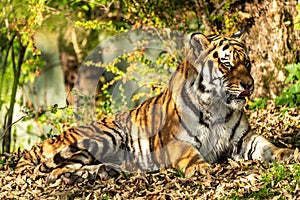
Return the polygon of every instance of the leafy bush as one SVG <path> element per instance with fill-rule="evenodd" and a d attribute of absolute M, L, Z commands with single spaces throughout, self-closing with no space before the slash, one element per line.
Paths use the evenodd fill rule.
<path fill-rule="evenodd" d="M 248 101 L 247 106 L 248 104 L 247 108 L 251 110 L 260 109 L 264 109 L 266 107 L 268 98 L 256 98 L 252 101 Z"/>
<path fill-rule="evenodd" d="M 287 70 L 288 74 L 287 79 L 286 77 L 285 83 L 290 84 L 290 86 L 285 88 L 284 88 L 283 92 L 280 96 L 275 99 L 276 101 L 276 105 L 285 105 L 291 107 L 300 107 L 300 63 L 296 64 L 291 64 L 286 66 L 285 69 Z"/>

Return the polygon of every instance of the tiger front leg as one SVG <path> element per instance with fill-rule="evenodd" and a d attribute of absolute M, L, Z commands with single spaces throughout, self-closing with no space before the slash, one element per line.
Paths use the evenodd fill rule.
<path fill-rule="evenodd" d="M 281 148 L 277 147 L 263 137 L 259 135 L 250 133 L 250 134 L 245 137 L 237 146 L 237 154 L 232 156 L 235 159 L 239 159 L 241 158 L 247 160 L 255 159 L 266 162 L 279 161 L 286 161 L 290 160 L 294 158 L 298 160 L 299 160 L 299 156 L 295 154 L 293 150 L 286 148 Z"/>
<path fill-rule="evenodd" d="M 168 159 L 168 160 L 172 162 L 172 167 L 179 170 L 184 170 L 185 177 L 189 177 L 194 176 L 195 172 L 199 172 L 201 174 L 206 174 L 206 172 L 210 166 L 210 164 L 205 161 L 197 150 L 191 145 L 183 141 L 179 141 L 177 140 L 171 142 L 167 145 Z"/>

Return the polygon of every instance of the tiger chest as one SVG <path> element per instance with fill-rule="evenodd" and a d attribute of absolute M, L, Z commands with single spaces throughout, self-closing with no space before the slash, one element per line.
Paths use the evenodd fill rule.
<path fill-rule="evenodd" d="M 237 112 L 232 114 L 232 115 L 229 119 L 221 121 L 217 118 L 207 125 L 200 124 L 195 128 L 192 129 L 194 135 L 190 135 L 184 139 L 191 144 L 207 162 L 215 162 L 220 159 L 225 155 L 229 155 L 233 154 L 236 149 L 239 142 L 243 136 L 243 134 L 249 130 L 249 125 L 247 120 L 244 116 L 244 113 L 240 112 Z"/>

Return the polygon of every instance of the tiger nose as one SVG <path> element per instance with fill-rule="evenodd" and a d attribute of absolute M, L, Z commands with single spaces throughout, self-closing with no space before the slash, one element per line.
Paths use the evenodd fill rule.
<path fill-rule="evenodd" d="M 241 81 L 240 83 L 241 87 L 245 90 L 248 90 L 253 91 L 254 87 L 254 81 L 252 77 L 250 77 L 246 78 L 247 79 Z"/>

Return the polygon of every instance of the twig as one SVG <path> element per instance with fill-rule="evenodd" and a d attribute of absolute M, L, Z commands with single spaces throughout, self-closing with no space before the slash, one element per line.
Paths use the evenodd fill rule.
<path fill-rule="evenodd" d="M 27 114 L 25 115 L 24 115 L 17 120 L 12 123 L 6 127 L 6 128 L 3 133 L 0 137 L 0 140 L 2 140 L 6 133 L 9 129 L 9 128 L 17 123 L 26 117 L 32 116 L 32 119 L 34 115 L 35 117 L 35 114 Z M 46 112 L 51 111 L 51 109 L 49 109 L 40 111 L 39 112 L 38 114 L 40 115 Z M 59 108 L 56 108 L 60 110 L 67 108 L 67 106 Z"/>
<path fill-rule="evenodd" d="M 222 8 L 228 1 L 229 0 L 225 0 L 215 9 L 214 10 L 210 15 L 211 16 L 212 16 Z M 234 0 L 229 4 L 232 4 L 236 2 L 238 0 Z"/>
<path fill-rule="evenodd" d="M 24 118 L 30 115 L 25 115 L 23 116 L 14 122 L 9 125 L 8 126 L 4 131 L 2 135 L 1 137 L 0 135 L 0 140 L 3 139 L 3 138 L 11 126 L 12 126 L 20 121 Z"/>

